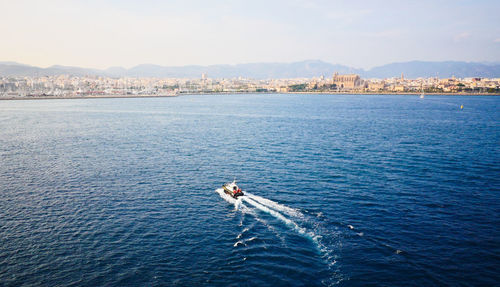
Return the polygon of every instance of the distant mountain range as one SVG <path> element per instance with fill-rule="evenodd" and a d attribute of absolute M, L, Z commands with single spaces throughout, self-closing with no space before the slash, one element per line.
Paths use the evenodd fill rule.
<path fill-rule="evenodd" d="M 309 78 L 322 76 L 329 77 L 336 72 L 340 74 L 352 73 L 358 74 L 363 78 L 381 78 L 400 77 L 403 72 L 405 78 L 436 77 L 445 78 L 454 76 L 458 78 L 471 77 L 480 77 L 495 78 L 500 77 L 500 63 L 481 63 L 452 61 L 436 62 L 415 61 L 389 64 L 372 68 L 368 70 L 358 69 L 342 65 L 333 64 L 317 60 L 309 60 L 300 62 L 286 63 L 255 63 L 231 65 L 189 66 L 164 66 L 149 64 L 143 64 L 128 69 L 121 67 L 111 67 L 104 70 L 55 65 L 47 68 L 43 68 L 11 62 L 0 62 L 0 76 L 40 76 L 65 75 L 83 76 L 85 75 L 119 77 L 125 76 L 132 77 L 155 77 L 188 78 L 200 78 L 203 72 L 210 78 L 230 78 L 241 77 L 258 79 L 275 78 Z"/>

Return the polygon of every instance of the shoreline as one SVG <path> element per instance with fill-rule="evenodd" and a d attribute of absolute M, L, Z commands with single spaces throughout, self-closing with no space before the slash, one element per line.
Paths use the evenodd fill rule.
<path fill-rule="evenodd" d="M 75 96 L 65 97 L 53 96 L 31 97 L 12 97 L 6 98 L 0 97 L 0 101 L 5 100 L 42 100 L 65 99 L 91 99 L 114 98 L 160 98 L 177 97 L 180 95 L 171 96 L 173 95 L 131 95 L 104 95 L 100 96 L 80 96 L 82 97 Z"/>
<path fill-rule="evenodd" d="M 63 99 L 91 99 L 114 98 L 165 98 L 176 97 L 186 95 L 220 95 L 237 94 L 241 95 L 250 94 L 284 94 L 282 95 L 291 94 L 307 94 L 330 95 L 381 95 L 403 95 L 418 96 L 422 93 L 414 92 L 342 92 L 218 92 L 208 93 L 199 92 L 195 93 L 181 93 L 177 95 L 113 95 L 91 96 L 71 96 L 67 97 L 53 96 L 29 97 L 0 97 L 0 101 L 7 100 L 40 100 Z M 426 94 L 424 96 L 437 96 L 435 95 L 444 96 L 500 96 L 500 93 L 450 93 L 439 92 Z"/>

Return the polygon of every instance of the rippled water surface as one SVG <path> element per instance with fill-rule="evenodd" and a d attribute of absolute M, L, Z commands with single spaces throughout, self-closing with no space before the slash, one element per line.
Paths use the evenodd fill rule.
<path fill-rule="evenodd" d="M 500 97 L 395 96 L 312 95 L 201 95 L 169 98 L 0 101 L 0 285 L 91 286 L 367 286 L 497 285 L 499 281 L 500 251 Z M 247 195 L 236 201 L 217 190 L 224 181 L 231 181 L 235 176 Z"/>

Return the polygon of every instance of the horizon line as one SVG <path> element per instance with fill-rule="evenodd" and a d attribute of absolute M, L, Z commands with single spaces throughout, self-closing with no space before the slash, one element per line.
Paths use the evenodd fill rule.
<path fill-rule="evenodd" d="M 425 63 L 459 63 L 478 64 L 494 66 L 496 65 L 500 65 L 500 61 L 475 61 L 453 60 L 443 60 L 439 61 L 425 60 L 413 60 L 392 62 L 367 68 L 361 68 L 348 65 L 349 64 L 334 63 L 319 59 L 304 59 L 306 60 L 301 60 L 286 62 L 252 62 L 229 64 L 209 64 L 205 65 L 201 64 L 169 65 L 150 63 L 142 63 L 127 67 L 128 66 L 108 66 L 105 68 L 98 68 L 73 65 L 68 65 L 54 64 L 47 66 L 40 66 L 9 60 L 0 61 L 0 64 L 7 65 L 18 65 L 45 69 L 57 67 L 74 68 L 78 68 L 103 71 L 114 68 L 121 68 L 127 70 L 137 67 L 148 65 L 162 67 L 171 67 L 175 68 L 188 67 L 192 66 L 197 67 L 229 66 L 247 65 L 256 64 L 290 64 L 308 62 L 318 62 L 345 67 L 357 70 L 368 71 L 378 67 L 381 67 L 394 64 L 400 64 L 420 62 Z"/>

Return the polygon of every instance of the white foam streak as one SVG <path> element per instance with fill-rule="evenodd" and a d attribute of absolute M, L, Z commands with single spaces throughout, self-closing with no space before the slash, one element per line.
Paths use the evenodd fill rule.
<path fill-rule="evenodd" d="M 269 214 L 283 222 L 288 226 L 292 228 L 298 232 L 303 235 L 305 235 L 312 239 L 316 244 L 317 242 L 317 237 L 314 233 L 310 232 L 309 232 L 304 228 L 299 226 L 298 224 L 291 220 L 287 218 L 277 211 L 272 209 L 257 202 L 248 197 L 242 197 L 245 201 L 259 209 Z"/>
<path fill-rule="evenodd" d="M 283 205 L 271 200 L 245 192 L 245 195 L 236 199 L 225 193 L 223 189 L 219 187 L 216 191 L 223 199 L 235 206 L 235 210 L 239 210 L 243 213 L 252 215 L 257 221 L 261 223 L 278 236 L 286 246 L 286 243 L 284 239 L 276 229 L 265 220 L 259 217 L 255 210 L 257 209 L 269 214 L 275 218 L 283 222 L 287 226 L 296 231 L 300 234 L 312 240 L 319 250 L 328 254 L 329 253 L 323 245 L 319 241 L 321 237 L 301 226 L 294 221 L 284 216 L 281 212 L 282 212 L 288 216 L 298 218 L 304 218 L 304 215 L 299 210 Z M 244 230 L 235 238 L 238 240 L 234 245 L 235 247 L 239 245 L 246 245 L 246 242 L 254 240 L 256 238 L 252 238 L 249 240 L 241 240 L 242 234 L 249 230 Z M 245 205 L 243 201 L 251 205 L 252 207 Z"/>
<path fill-rule="evenodd" d="M 240 210 L 242 213 L 251 215 L 259 222 L 267 228 L 277 236 L 285 246 L 287 244 L 286 243 L 282 235 L 272 226 L 265 220 L 260 218 L 254 211 L 254 210 L 246 206 L 242 201 L 242 197 L 238 197 L 238 199 L 236 199 L 229 195 L 225 193 L 223 189 L 221 188 L 215 190 L 220 196 L 222 198 L 235 206 L 235 210 Z M 236 239 L 240 239 L 242 235 L 240 233 Z M 246 232 L 244 230 L 242 233 Z M 240 244 L 242 243 L 241 241 Z"/>
<path fill-rule="evenodd" d="M 235 206 L 235 210 L 239 210 L 243 212 L 244 213 L 254 214 L 254 212 L 241 202 L 241 197 L 236 199 L 229 195 L 225 193 L 223 189 L 221 188 L 218 189 L 216 189 L 216 191 L 223 199 L 232 204 Z"/>
<path fill-rule="evenodd" d="M 280 211 L 290 216 L 303 218 L 304 216 L 299 210 L 283 205 L 271 200 L 264 198 L 260 196 L 254 195 L 247 192 L 245 192 L 245 195 L 257 202 L 258 202 L 263 205 L 274 209 L 278 211 Z"/>
<path fill-rule="evenodd" d="M 248 231 L 249 230 L 248 226 L 247 228 L 244 228 L 242 232 L 237 235 L 236 239 L 240 239 L 244 233 Z"/>

